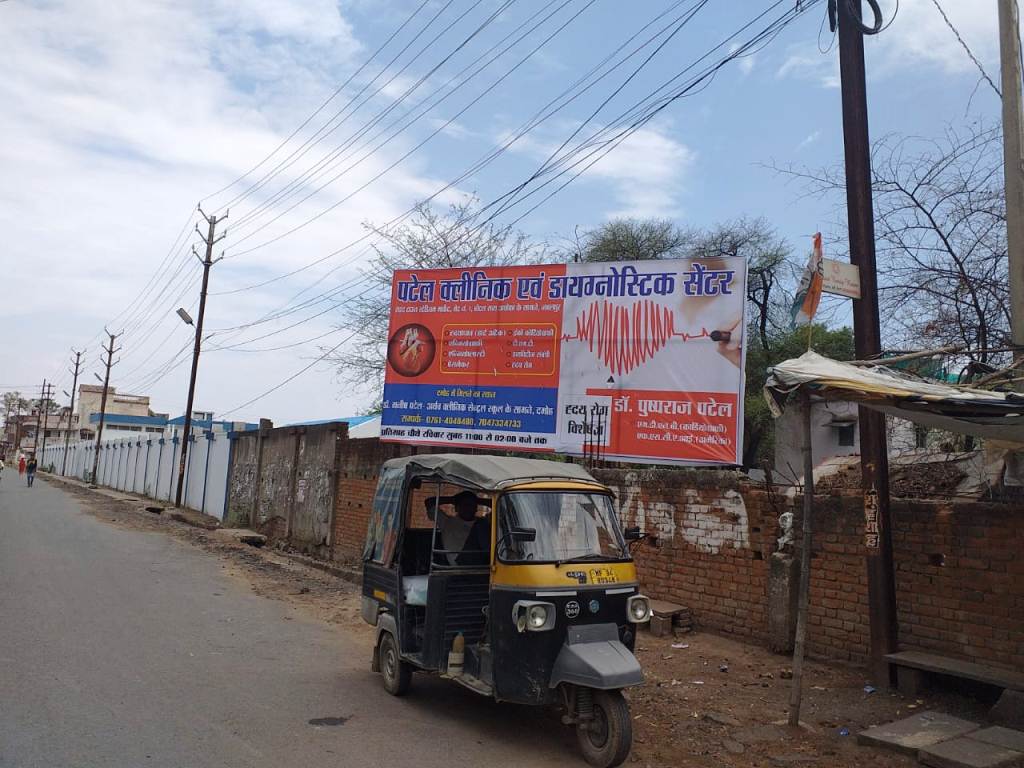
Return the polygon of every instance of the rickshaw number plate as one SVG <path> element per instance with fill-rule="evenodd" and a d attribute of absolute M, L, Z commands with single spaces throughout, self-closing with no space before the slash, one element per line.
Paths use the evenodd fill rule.
<path fill-rule="evenodd" d="M 566 617 L 571 619 L 576 618 L 580 614 L 581 608 L 579 602 L 573 600 L 566 603 L 565 612 Z"/>

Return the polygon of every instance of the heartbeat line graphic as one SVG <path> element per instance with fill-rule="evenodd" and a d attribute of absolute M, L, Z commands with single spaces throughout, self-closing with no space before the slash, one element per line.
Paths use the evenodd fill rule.
<path fill-rule="evenodd" d="M 651 300 L 645 300 L 628 307 L 619 306 L 605 301 L 590 304 L 586 310 L 576 318 L 576 333 L 563 335 L 562 340 L 587 342 L 590 350 L 616 375 L 622 375 L 640 366 L 668 344 L 674 336 L 686 341 L 711 337 L 711 333 L 703 327 L 698 335 L 679 332 L 674 329 L 674 312 Z"/>

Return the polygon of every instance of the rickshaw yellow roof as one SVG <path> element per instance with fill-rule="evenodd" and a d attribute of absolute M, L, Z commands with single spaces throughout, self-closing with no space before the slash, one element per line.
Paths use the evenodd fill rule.
<path fill-rule="evenodd" d="M 583 467 L 572 463 L 547 460 L 472 454 L 421 454 L 389 460 L 383 465 L 388 469 L 405 469 L 408 476 L 432 479 L 481 490 L 498 490 L 516 483 L 542 481 L 560 481 L 583 482 L 602 486 Z"/>

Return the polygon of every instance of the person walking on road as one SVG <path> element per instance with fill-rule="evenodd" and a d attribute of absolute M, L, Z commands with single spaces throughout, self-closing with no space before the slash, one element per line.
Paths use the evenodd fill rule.
<path fill-rule="evenodd" d="M 18 471 L 20 476 L 25 474 L 26 468 L 26 459 L 23 453 L 22 455 L 19 456 L 18 465 Z"/>
<path fill-rule="evenodd" d="M 27 479 L 27 487 L 33 487 L 34 479 L 37 467 L 37 461 L 34 455 L 29 458 L 29 459 L 26 465 Z"/>

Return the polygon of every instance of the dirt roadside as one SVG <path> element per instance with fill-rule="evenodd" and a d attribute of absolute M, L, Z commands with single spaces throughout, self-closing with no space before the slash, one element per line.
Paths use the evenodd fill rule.
<path fill-rule="evenodd" d="M 653 768 L 672 766 L 728 767 L 812 765 L 858 768 L 865 763 L 884 768 L 917 765 L 910 758 L 856 745 L 857 731 L 929 708 L 969 717 L 980 717 L 980 706 L 958 697 L 933 697 L 912 701 L 894 693 L 867 690 L 862 671 L 848 667 L 812 662 L 805 665 L 803 728 L 793 729 L 779 725 L 787 717 L 790 688 L 788 658 L 708 632 L 698 631 L 672 638 L 656 638 L 644 632 L 639 638 L 637 652 L 648 683 L 628 692 L 634 717 L 634 746 L 629 762 Z M 129 529 L 164 533 L 219 557 L 227 575 L 244 583 L 258 595 L 287 602 L 310 617 L 337 625 L 365 645 L 368 665 L 374 632 L 359 619 L 359 591 L 353 583 L 305 564 L 271 548 L 258 549 L 144 509 L 145 499 L 44 477 L 76 498 L 87 512 L 108 523 Z"/>

